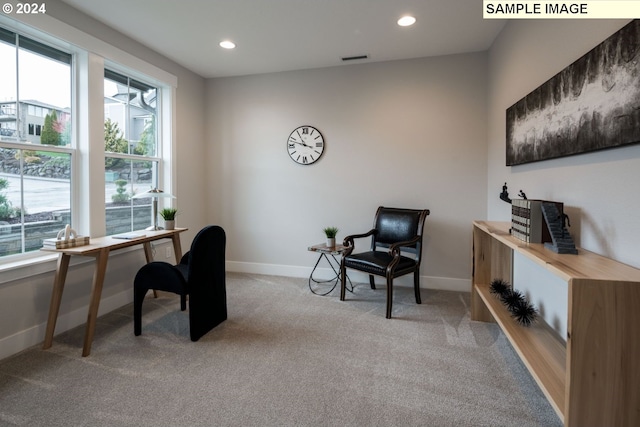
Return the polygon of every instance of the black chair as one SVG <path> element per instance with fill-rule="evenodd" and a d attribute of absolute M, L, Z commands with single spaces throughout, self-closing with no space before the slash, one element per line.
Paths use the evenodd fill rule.
<path fill-rule="evenodd" d="M 227 319 L 225 272 L 225 256 L 226 236 L 224 230 L 218 226 L 207 226 L 200 231 L 193 240 L 190 251 L 185 254 L 178 265 L 174 266 L 165 262 L 151 262 L 141 268 L 134 279 L 134 335 L 141 335 L 141 317 L 142 305 L 146 294 L 150 289 L 172 292 L 181 296 L 181 310 L 185 311 L 188 294 L 190 335 L 191 341 L 196 341 L 213 328 Z"/>
<path fill-rule="evenodd" d="M 358 270 L 368 273 L 371 288 L 375 289 L 374 275 L 386 277 L 387 293 L 386 318 L 391 318 L 393 293 L 393 279 L 414 272 L 414 287 L 416 303 L 421 304 L 419 281 L 424 223 L 426 218 L 430 214 L 429 210 L 419 210 L 381 207 L 377 210 L 374 220 L 374 228 L 365 233 L 350 235 L 344 238 L 344 244 L 347 248 L 343 254 L 341 262 L 341 287 L 340 300 L 344 301 L 346 285 L 345 281 L 347 268 Z M 355 247 L 355 239 L 371 236 L 370 252 L 352 253 Z"/>

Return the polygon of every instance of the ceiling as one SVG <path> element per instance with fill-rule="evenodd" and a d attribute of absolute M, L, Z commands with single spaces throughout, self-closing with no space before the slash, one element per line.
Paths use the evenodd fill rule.
<path fill-rule="evenodd" d="M 488 49 L 505 24 L 504 20 L 483 20 L 481 2 L 472 0 L 154 0 L 62 0 L 67 4 L 102 22 L 206 78 L 243 75 L 334 66 L 345 64 L 383 61 L 482 51 Z M 412 27 L 400 27 L 395 22 L 404 14 L 413 14 L 418 20 Z M 225 50 L 217 44 L 224 39 L 231 39 L 238 46 L 233 50 Z M 368 54 L 367 59 L 344 62 L 341 58 Z"/>

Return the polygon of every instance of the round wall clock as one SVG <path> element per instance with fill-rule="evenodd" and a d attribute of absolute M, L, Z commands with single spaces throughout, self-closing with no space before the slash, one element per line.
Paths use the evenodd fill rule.
<path fill-rule="evenodd" d="M 315 163 L 322 155 L 324 148 L 324 139 L 319 130 L 312 126 L 307 125 L 296 128 L 290 135 L 287 142 L 287 149 L 290 157 L 297 163 L 304 165 L 309 165 Z"/>

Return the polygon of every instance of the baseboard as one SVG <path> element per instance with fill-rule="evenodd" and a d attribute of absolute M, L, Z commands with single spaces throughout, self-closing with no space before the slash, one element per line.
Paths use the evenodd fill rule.
<path fill-rule="evenodd" d="M 312 270 L 312 267 L 304 267 L 270 264 L 244 262 L 230 261 L 226 261 L 226 270 L 229 272 L 256 274 L 260 274 L 276 276 L 297 277 L 308 277 Z"/>
<path fill-rule="evenodd" d="M 35 345 L 43 344 L 46 327 L 46 321 L 7 337 L 0 339 L 0 360 L 20 352 Z M 87 319 L 88 305 L 87 305 L 70 312 L 62 314 L 57 319 L 55 331 L 55 335 L 59 334 L 80 325 L 86 324 Z M 133 294 L 130 290 L 126 290 L 101 300 L 98 315 L 102 315 L 119 308 L 133 301 Z M 78 342 L 78 351 L 82 352 L 83 342 Z M 55 337 L 53 345 L 55 346 Z"/>
<path fill-rule="evenodd" d="M 304 267 L 268 264 L 227 261 L 226 266 L 227 271 L 231 272 L 257 274 L 292 277 L 301 277 L 308 278 L 312 271 L 312 267 Z M 420 276 L 421 288 L 465 292 L 470 292 L 471 286 L 471 279 L 448 278 L 429 276 Z M 318 267 L 314 272 L 314 278 L 326 280 L 335 277 L 335 272 L 329 267 Z M 368 275 L 364 273 L 351 270 L 347 273 L 352 281 L 360 283 L 368 283 Z M 399 286 L 413 286 L 413 279 L 409 275 L 396 279 Z M 376 280 L 383 280 L 379 278 Z"/>

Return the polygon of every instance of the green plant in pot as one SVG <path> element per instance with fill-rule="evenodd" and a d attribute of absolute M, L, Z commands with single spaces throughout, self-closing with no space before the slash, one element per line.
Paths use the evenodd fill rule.
<path fill-rule="evenodd" d="M 165 223 L 165 229 L 170 230 L 174 229 L 175 227 L 175 217 L 177 214 L 177 209 L 173 208 L 163 208 L 159 213 L 162 218 L 164 219 Z"/>
<path fill-rule="evenodd" d="M 329 247 L 335 247 L 335 239 L 338 232 L 338 228 L 334 227 L 327 227 L 323 229 L 323 230 L 327 239 L 326 245 Z"/>

